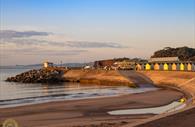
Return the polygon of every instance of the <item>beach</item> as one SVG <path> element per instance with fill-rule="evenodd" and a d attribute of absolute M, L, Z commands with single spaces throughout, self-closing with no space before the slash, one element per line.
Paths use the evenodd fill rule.
<path fill-rule="evenodd" d="M 195 127 L 195 0 L 82 0 L 0 0 L 0 127 Z"/>
<path fill-rule="evenodd" d="M 137 85 L 137 88 L 128 88 L 124 83 L 124 86 L 119 85 L 117 89 L 116 84 L 112 87 L 111 86 L 104 88 L 103 84 L 93 86 L 93 84 L 73 84 L 69 85 L 65 83 L 63 86 L 53 85 L 55 86 L 45 85 L 48 87 L 40 87 L 41 84 L 27 87 L 30 84 L 19 85 L 15 84 L 18 88 L 18 93 L 24 92 L 24 89 L 28 94 L 24 93 L 20 96 L 28 97 L 29 92 L 33 89 L 34 102 L 30 103 L 22 103 L 16 106 L 10 103 L 10 107 L 0 107 L 0 123 L 9 118 L 16 120 L 21 127 L 71 127 L 119 127 L 123 126 L 127 127 L 143 125 L 145 126 L 152 125 L 150 122 L 154 122 L 153 126 L 157 125 L 155 121 L 162 121 L 162 126 L 164 121 L 160 119 L 169 119 L 170 123 L 174 124 L 175 120 L 168 116 L 172 115 L 168 112 L 157 114 L 152 113 L 117 115 L 108 114 L 112 111 L 131 109 L 141 109 L 154 108 L 166 106 L 183 98 L 187 98 L 187 105 L 184 109 L 193 103 L 194 95 L 194 72 L 172 72 L 150 71 L 96 71 L 73 70 L 63 76 L 69 77 L 69 79 L 84 79 L 87 83 L 91 82 L 97 81 L 102 79 L 113 82 L 118 80 L 132 83 Z M 47 92 L 48 102 L 42 102 L 40 97 L 36 97 L 38 91 L 43 95 Z M 181 118 L 177 111 L 175 114 L 174 119 Z M 59 95 L 64 99 L 59 100 L 54 97 Z M 69 93 L 71 94 L 65 97 L 65 94 Z M 22 98 L 16 101 L 24 101 Z M 193 117 L 193 113 L 188 115 Z M 71 97 L 71 99 L 66 99 L 67 97 Z M 184 113 L 187 119 L 187 113 Z M 149 90 L 144 89 L 149 87 Z M 10 86 L 9 84 L 3 84 Z M 153 119 L 157 117 L 159 119 Z M 191 124 L 193 124 L 191 120 Z"/>
<path fill-rule="evenodd" d="M 119 126 L 131 123 L 138 122 L 139 120 L 146 119 L 154 115 L 155 114 L 133 115 L 122 115 L 116 116 L 108 115 L 108 111 L 116 110 L 120 109 L 141 108 L 156 107 L 169 104 L 173 101 L 177 100 L 184 96 L 184 94 L 178 91 L 173 90 L 169 89 L 158 89 L 160 90 L 136 94 L 131 94 L 119 96 L 112 97 L 96 98 L 91 99 L 73 100 L 62 101 L 56 102 L 52 102 L 40 104 L 35 104 L 26 106 L 22 106 L 10 108 L 6 108 L 0 109 L 0 121 L 10 118 L 14 119 L 23 127 L 27 126 L 28 127 L 58 127 L 85 127 L 95 126 L 99 127 L 102 126 L 108 127 Z"/>
<path fill-rule="evenodd" d="M 169 127 L 194 127 L 195 123 L 194 125 L 195 113 L 195 106 L 189 108 L 184 111 L 178 113 L 165 117 L 155 120 L 153 120 L 149 122 L 147 122 L 143 124 L 141 124 L 135 127 L 166 127 L 164 126 Z"/>

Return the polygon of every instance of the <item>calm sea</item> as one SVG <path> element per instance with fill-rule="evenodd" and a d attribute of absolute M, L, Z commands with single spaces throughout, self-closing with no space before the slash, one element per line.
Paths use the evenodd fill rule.
<path fill-rule="evenodd" d="M 5 82 L 5 79 L 10 76 L 15 76 L 15 75 L 29 70 L 33 68 L 19 68 L 15 67 L 17 68 L 8 68 L 0 69 L 0 108 L 17 106 L 30 104 L 47 102 L 65 100 L 80 99 L 109 96 L 116 96 L 124 94 L 135 93 L 139 93 L 149 91 L 157 90 L 157 88 L 151 87 L 131 88 L 124 86 L 103 86 L 91 84 L 85 85 L 87 84 L 71 83 L 49 84 L 44 84 L 38 83 L 34 84 L 26 83 L 21 83 Z"/>

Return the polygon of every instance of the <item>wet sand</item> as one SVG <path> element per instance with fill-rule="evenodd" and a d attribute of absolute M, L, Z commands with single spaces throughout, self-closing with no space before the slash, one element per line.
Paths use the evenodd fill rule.
<path fill-rule="evenodd" d="M 136 126 L 137 127 L 195 127 L 195 107 L 194 107 L 190 109 L 176 114 L 172 115 L 159 119 L 149 122 L 147 122 L 147 123 Z"/>
<path fill-rule="evenodd" d="M 148 78 L 157 86 L 169 87 L 176 88 L 184 92 L 186 92 L 185 93 L 190 101 L 190 104 L 194 105 L 195 103 L 195 72 L 175 71 L 140 71 L 136 73 L 139 73 L 143 75 L 143 76 Z M 161 114 L 151 118 L 141 121 L 140 121 L 137 123 L 131 123 L 124 126 L 125 127 L 129 127 L 133 126 L 138 125 L 138 127 L 183 127 L 195 127 L 194 116 L 195 110 L 194 108 L 190 110 L 188 109 L 186 109 L 186 111 L 180 113 L 176 112 L 175 111 L 174 115 L 170 114 Z M 160 120 L 155 119 L 156 117 L 161 119 L 158 119 Z M 147 122 L 147 121 L 151 121 L 152 122 Z"/>
<path fill-rule="evenodd" d="M 55 127 L 72 127 L 70 126 L 79 127 L 91 127 L 89 126 L 98 127 L 115 127 L 123 125 L 134 122 L 154 116 L 153 114 L 141 115 L 130 115 L 112 116 L 106 113 L 109 111 L 122 109 L 133 108 L 155 107 L 165 105 L 170 103 L 175 100 L 177 100 L 183 96 L 184 96 L 182 92 L 175 91 L 168 89 L 161 89 L 159 90 L 136 94 L 125 95 L 113 97 L 98 98 L 94 99 L 72 100 L 63 101 L 57 102 L 52 102 L 40 104 L 36 104 L 27 106 L 23 106 L 12 108 L 6 108 L 0 109 L 0 124 L 4 120 L 8 118 L 12 118 L 18 121 L 19 125 L 23 127 Z"/>

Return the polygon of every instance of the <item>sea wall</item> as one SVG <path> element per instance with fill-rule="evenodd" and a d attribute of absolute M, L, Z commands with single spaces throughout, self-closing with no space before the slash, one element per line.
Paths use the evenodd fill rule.
<path fill-rule="evenodd" d="M 138 73 L 140 73 L 146 76 L 152 80 L 154 85 L 161 86 L 170 87 L 174 87 L 178 88 L 186 93 L 193 99 L 193 103 L 195 103 L 195 72 L 173 71 L 138 71 Z"/>
<path fill-rule="evenodd" d="M 118 71 L 114 70 L 70 70 L 65 73 L 64 73 L 63 77 L 66 81 L 77 82 L 91 84 L 108 85 L 126 85 L 132 87 L 136 87 L 136 86 L 132 81 L 125 77 L 121 75 Z"/>

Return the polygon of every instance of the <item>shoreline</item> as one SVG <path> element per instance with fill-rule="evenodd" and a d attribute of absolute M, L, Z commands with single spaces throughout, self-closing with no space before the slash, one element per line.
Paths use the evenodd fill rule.
<path fill-rule="evenodd" d="M 192 113 L 195 113 L 195 72 L 188 72 L 170 71 L 139 71 L 137 72 L 149 78 L 153 81 L 155 86 L 160 87 L 166 88 L 170 88 L 178 90 L 182 92 L 187 96 L 187 100 L 186 102 L 187 106 L 184 108 L 180 110 L 173 112 L 164 114 L 160 114 L 156 116 L 146 119 L 144 119 L 136 123 L 128 124 L 121 127 L 125 127 L 133 126 L 140 127 L 156 127 L 158 123 L 158 126 L 161 127 L 165 127 L 163 126 L 170 127 L 181 126 L 194 127 L 194 121 L 195 115 Z M 186 119 L 185 121 L 183 120 Z"/>
<path fill-rule="evenodd" d="M 117 72 L 117 76 L 122 77 L 127 81 L 131 82 L 135 84 L 152 84 L 157 87 L 164 88 L 160 90 L 136 94 L 132 94 L 113 97 L 106 97 L 89 99 L 75 100 L 71 100 L 56 102 L 51 102 L 40 104 L 29 105 L 10 108 L 6 108 L 0 109 L 0 122 L 8 118 L 13 118 L 15 119 L 24 126 L 28 125 L 29 127 L 40 126 L 44 126 L 53 127 L 51 126 L 62 127 L 66 126 L 69 127 L 73 126 L 76 127 L 88 127 L 95 126 L 100 127 L 105 125 L 105 127 L 117 127 L 125 125 L 130 126 L 143 120 L 147 122 L 147 119 L 154 118 L 154 116 L 168 118 L 169 113 L 166 114 L 167 116 L 163 114 L 156 115 L 152 114 L 132 115 L 128 115 L 114 116 L 106 114 L 108 111 L 126 109 L 157 107 L 169 104 L 171 102 L 187 96 L 187 99 L 194 99 L 195 93 L 195 88 L 194 84 L 195 80 L 194 72 L 185 72 L 153 71 L 137 71 L 139 72 L 131 71 L 124 71 L 120 72 Z M 89 77 L 84 74 L 85 79 L 90 80 L 95 77 Z M 111 78 L 110 75 L 103 75 L 107 79 Z M 193 105 L 193 100 L 192 100 L 186 108 L 190 105 Z M 73 75 L 74 78 L 78 76 L 79 75 Z M 177 116 L 177 113 L 183 110 L 179 110 L 175 115 Z M 141 123 L 147 126 L 147 123 Z M 102 75 L 99 78 L 100 80 Z M 115 76 L 115 80 L 117 79 Z M 80 75 L 83 76 L 83 74 Z"/>
<path fill-rule="evenodd" d="M 153 81 L 154 86 L 166 88 L 172 88 L 180 91 L 186 94 L 186 95 L 191 101 L 191 105 L 194 105 L 195 103 L 195 72 L 191 72 L 169 71 L 139 71 L 136 73 L 140 73 L 140 74 L 149 78 Z"/>
<path fill-rule="evenodd" d="M 0 109 L 7 108 L 17 107 L 21 106 L 25 106 L 32 105 L 41 104 L 53 102 L 68 101 L 73 101 L 89 99 L 96 99 L 103 98 L 116 97 L 128 95 L 133 94 L 137 94 L 149 92 L 161 90 L 162 89 L 158 88 L 154 87 L 155 88 L 149 88 L 148 90 L 144 88 L 143 87 L 143 91 L 137 91 L 137 93 L 135 92 L 123 93 L 119 92 L 121 93 L 116 93 L 112 95 L 101 95 L 93 96 L 73 98 L 63 98 L 65 99 L 61 98 L 62 99 L 58 98 L 57 98 L 53 100 L 43 101 L 45 102 L 41 102 L 37 101 L 39 102 L 26 103 L 22 103 L 17 105 L 18 104 L 14 105 L 16 104 L 11 105 L 11 104 L 6 106 L 6 105 L 1 107 L 0 105 Z M 29 99 L 37 99 L 43 97 L 43 98 L 45 97 L 49 97 L 52 95 L 47 95 L 49 96 L 39 96 L 35 97 L 19 98 L 6 100 L 2 100 L 2 101 L 0 99 L 0 102 L 12 101 L 22 100 Z M 68 94 L 59 95 L 57 94 L 58 95 L 53 95 L 51 96 L 61 97 L 59 96 L 64 97 L 66 95 L 68 96 Z M 131 88 L 131 90 L 141 89 L 140 90 L 142 89 L 140 88 Z M 116 89 L 114 86 L 110 88 L 114 88 Z M 127 88 L 124 89 L 128 90 Z M 118 91 L 120 88 L 119 86 L 119 88 Z M 96 94 L 95 92 L 94 94 Z"/>
<path fill-rule="evenodd" d="M 116 116 L 108 115 L 107 112 L 112 110 L 132 108 L 144 108 L 155 107 L 165 105 L 171 103 L 171 102 L 179 99 L 185 95 L 175 90 L 165 89 L 161 89 L 159 90 L 136 94 L 123 95 L 114 97 L 108 97 L 88 99 L 76 100 L 71 100 L 55 102 L 50 102 L 41 104 L 37 104 L 31 105 L 0 109 L 0 115 L 1 121 L 8 118 L 13 118 L 17 120 L 22 126 L 28 125 L 29 127 L 40 126 L 44 125 L 50 127 L 54 126 L 58 127 L 65 126 L 82 126 L 94 124 L 95 125 L 101 125 L 101 123 L 111 123 L 120 124 L 121 122 L 126 124 L 144 119 L 148 118 L 155 115 L 150 114 L 138 115 L 122 115 Z M 163 98 L 161 97 L 165 95 L 169 97 Z"/>

